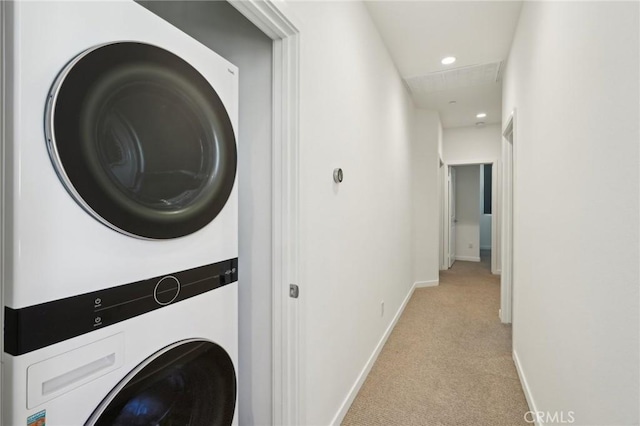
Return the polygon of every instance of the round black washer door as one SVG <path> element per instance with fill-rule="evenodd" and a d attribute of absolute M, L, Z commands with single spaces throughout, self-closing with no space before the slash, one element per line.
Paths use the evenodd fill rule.
<path fill-rule="evenodd" d="M 87 421 L 85 425 L 108 426 L 149 426 L 176 425 L 227 426 L 232 424 L 236 401 L 236 376 L 233 364 L 226 351 L 214 343 L 202 340 L 192 340 L 174 344 L 142 363 L 110 393 Z"/>
<path fill-rule="evenodd" d="M 49 152 L 57 172 L 68 191 L 85 210 L 106 225 L 125 234 L 152 239 L 167 239 L 188 235 L 207 225 L 219 214 L 232 192 L 237 168 L 237 150 L 233 128 L 228 114 L 217 92 L 195 68 L 173 53 L 151 45 L 133 42 L 120 42 L 100 46 L 82 53 L 63 70 L 54 85 L 48 102 L 46 127 Z"/>

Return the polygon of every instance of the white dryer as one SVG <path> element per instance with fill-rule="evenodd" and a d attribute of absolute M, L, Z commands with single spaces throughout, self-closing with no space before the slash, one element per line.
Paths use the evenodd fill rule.
<path fill-rule="evenodd" d="M 28 418 L 35 423 L 44 411 L 49 425 L 101 422 L 90 415 L 115 387 L 126 376 L 157 355 L 164 366 L 185 340 L 205 341 L 227 354 L 234 370 L 237 363 L 237 201 L 236 157 L 238 68 L 133 1 L 37 2 L 1 2 L 3 35 L 3 81 L 2 271 L 4 330 L 3 340 L 3 424 L 23 424 Z M 231 400 L 235 408 L 235 381 Z M 193 354 L 191 343 L 185 353 Z"/>

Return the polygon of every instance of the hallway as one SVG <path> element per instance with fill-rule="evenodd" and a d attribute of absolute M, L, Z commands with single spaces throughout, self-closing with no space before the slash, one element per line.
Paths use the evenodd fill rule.
<path fill-rule="evenodd" d="M 511 425 L 525 424 L 524 415 L 528 409 L 511 355 L 511 327 L 500 323 L 498 318 L 500 277 L 490 274 L 490 259 L 484 252 L 480 263 L 457 261 L 449 271 L 440 271 L 440 286 L 416 290 L 344 420 L 343 425 Z"/>

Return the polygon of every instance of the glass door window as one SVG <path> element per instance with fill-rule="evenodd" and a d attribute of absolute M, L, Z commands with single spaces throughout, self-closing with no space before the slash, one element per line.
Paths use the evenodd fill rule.
<path fill-rule="evenodd" d="M 182 425 L 205 426 L 227 426 L 232 424 L 235 409 L 236 395 L 236 377 L 233 364 L 227 353 L 220 346 L 208 341 L 195 340 L 178 343 L 167 348 L 143 363 L 120 383 L 107 397 L 88 421 L 87 425 L 106 426 L 165 426 Z"/>
<path fill-rule="evenodd" d="M 106 225 L 126 234 L 151 239 L 175 238 L 189 234 L 207 225 L 223 208 L 233 188 L 237 164 L 236 142 L 231 122 L 219 95 L 196 69 L 179 57 L 163 49 L 142 43 L 123 42 L 104 45 L 83 53 L 65 68 L 54 85 L 49 101 L 46 128 L 49 151 L 57 172 L 68 191 L 85 210 Z"/>

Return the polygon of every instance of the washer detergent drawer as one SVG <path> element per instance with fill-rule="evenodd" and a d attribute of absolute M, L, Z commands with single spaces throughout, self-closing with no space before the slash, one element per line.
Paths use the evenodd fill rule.
<path fill-rule="evenodd" d="M 27 370 L 27 407 L 31 409 L 119 368 L 124 364 L 124 337 L 122 332 L 112 336 L 37 363 L 29 366 Z"/>

